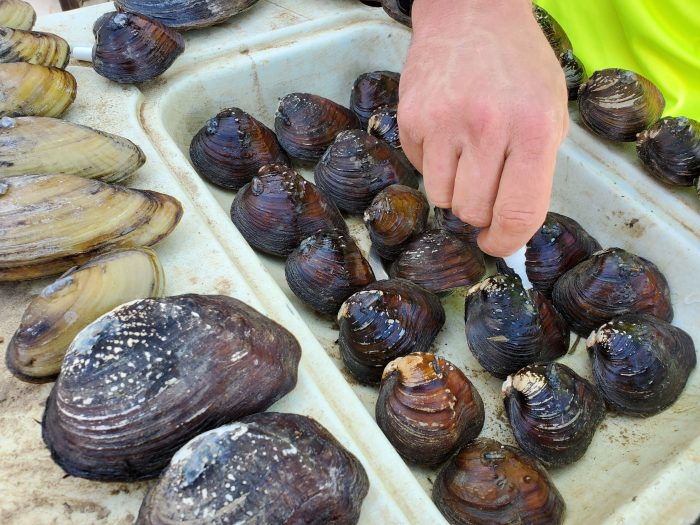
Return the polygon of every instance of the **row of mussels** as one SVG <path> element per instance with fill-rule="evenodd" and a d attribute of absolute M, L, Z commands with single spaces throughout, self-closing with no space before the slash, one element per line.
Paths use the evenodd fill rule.
<path fill-rule="evenodd" d="M 483 279 L 486 267 L 475 240 L 479 230 L 462 222 L 448 210 L 435 209 L 435 226 L 428 225 L 429 204 L 417 187 L 416 174 L 401 155 L 396 116 L 399 74 L 383 71 L 360 74 L 352 88 L 349 109 L 327 99 L 306 93 L 293 93 L 281 98 L 275 120 L 275 132 L 239 108 L 224 109 L 194 136 L 190 148 L 191 162 L 202 177 L 224 188 L 238 190 L 231 208 L 232 221 L 251 246 L 264 253 L 286 258 L 285 269 L 290 290 L 318 313 L 337 317 L 340 353 L 347 369 L 360 383 L 380 385 L 375 420 L 399 453 L 411 463 L 433 467 L 446 463 L 435 482 L 433 498 L 451 523 L 471 523 L 469 516 L 555 522 L 562 520 L 564 504 L 542 466 L 555 467 L 574 462 L 583 456 L 607 407 L 628 415 L 651 416 L 672 405 L 683 389 L 696 360 L 693 342 L 685 332 L 669 324 L 673 315 L 667 281 L 652 262 L 618 248 L 605 249 L 575 221 L 552 211 L 526 248 L 526 270 L 534 288 L 526 291 L 519 278 L 502 266 L 502 273 Z M 476 440 L 486 418 L 480 395 L 462 371 L 429 350 L 446 319 L 438 294 L 469 286 L 465 303 L 467 345 L 483 368 L 504 381 L 502 394 L 515 439 L 526 454 L 489 440 Z M 378 281 L 349 232 L 341 212 L 363 215 L 373 246 L 389 266 L 390 279 Z M 587 338 L 596 386 L 555 360 L 567 353 L 571 330 Z M 290 159 L 305 167 L 315 160 L 313 185 L 292 169 Z M 378 136 L 390 128 L 391 145 Z M 532 490 L 538 497 L 524 498 Z"/>

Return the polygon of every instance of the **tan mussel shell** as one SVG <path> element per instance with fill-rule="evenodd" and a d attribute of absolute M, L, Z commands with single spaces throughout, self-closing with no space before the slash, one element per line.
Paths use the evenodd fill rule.
<path fill-rule="evenodd" d="M 94 180 L 67 175 L 28 175 L 0 179 L 0 281 L 18 281 L 59 274 L 76 265 L 83 264 L 95 256 L 120 248 L 153 245 L 169 234 L 182 217 L 182 205 L 171 196 L 151 191 L 128 189 Z"/>
<path fill-rule="evenodd" d="M 0 0 L 0 26 L 24 30 L 30 30 L 34 25 L 36 18 L 36 14 L 31 4 L 22 0 Z"/>
<path fill-rule="evenodd" d="M 125 138 L 59 119 L 44 117 L 1 117 L 0 122 L 0 176 L 14 176 L 28 174 L 65 174 L 98 179 L 107 182 L 119 182 L 127 178 L 145 163 L 145 155 L 139 147 Z"/>
<path fill-rule="evenodd" d="M 7 347 L 6 362 L 11 372 L 20 379 L 31 382 L 43 382 L 52 380 L 59 373 L 66 351 L 77 334 L 86 326 L 102 315 L 129 301 L 162 295 L 164 284 L 163 270 L 155 252 L 148 248 L 138 248 L 113 252 L 97 257 L 80 267 L 72 269 L 44 289 L 31 302 L 25 311 L 20 326 Z"/>
<path fill-rule="evenodd" d="M 4 27 L 0 27 L 0 62 L 4 63 L 25 62 L 39 65 L 57 67 L 62 69 L 66 67 L 70 59 L 70 47 L 66 41 L 59 36 L 50 33 L 34 32 Z"/>
<path fill-rule="evenodd" d="M 18 63 L 0 64 L 0 92 L 4 95 L 0 100 L 0 116 L 24 116 L 31 115 L 53 117 L 58 117 L 73 103 L 77 90 L 77 83 L 72 74 L 61 69 L 19 62 Z"/>

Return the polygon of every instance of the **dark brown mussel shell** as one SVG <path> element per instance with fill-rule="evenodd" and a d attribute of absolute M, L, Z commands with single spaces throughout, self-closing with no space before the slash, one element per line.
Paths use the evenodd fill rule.
<path fill-rule="evenodd" d="M 645 417 L 659 413 L 673 404 L 680 395 L 697 361 L 694 344 L 691 337 L 684 331 L 664 321 L 648 315 L 629 315 L 617 318 L 605 324 L 589 336 L 587 346 L 592 362 L 594 378 L 608 406 L 617 411 L 628 415 Z"/>
<path fill-rule="evenodd" d="M 96 41 L 93 51 L 93 67 L 97 73 L 113 81 L 121 83 L 136 83 L 148 81 L 160 75 L 168 69 L 185 48 L 184 38 L 176 31 L 165 26 L 159 22 L 135 13 L 111 12 L 103 15 L 96 21 L 93 30 Z"/>
<path fill-rule="evenodd" d="M 398 150 L 402 149 L 397 114 L 397 105 L 385 106 L 379 108 L 373 112 L 368 121 L 367 128 L 368 133 L 387 142 L 393 148 Z"/>
<path fill-rule="evenodd" d="M 435 293 L 444 293 L 461 287 L 470 286 L 479 281 L 485 272 L 485 263 L 483 254 L 447 231 L 434 229 L 426 231 L 408 245 L 405 250 L 391 266 L 389 272 L 391 276 L 407 279 Z"/>
<path fill-rule="evenodd" d="M 373 246 L 381 257 L 387 260 L 392 260 L 398 257 L 408 243 L 425 229 L 430 208 L 425 196 L 419 190 L 396 184 L 387 187 L 378 194 L 364 213 L 364 222 L 368 229 Z"/>
<path fill-rule="evenodd" d="M 275 256 L 286 257 L 299 246 L 302 240 L 321 231 L 337 229 L 342 232 L 347 232 L 347 226 L 339 211 L 314 185 L 306 180 L 289 167 L 281 165 L 270 165 L 262 168 L 258 176 L 239 190 L 232 204 L 231 213 L 232 221 L 250 245 L 261 251 Z"/>
<path fill-rule="evenodd" d="M 648 129 L 638 134 L 636 147 L 638 156 L 650 174 L 665 183 L 681 186 L 691 186 L 695 184 L 700 176 L 700 122 L 686 117 L 665 117 L 654 124 Z"/>
<path fill-rule="evenodd" d="M 533 13 L 535 18 L 553 50 L 558 57 L 567 51 L 572 49 L 572 45 L 566 33 L 562 27 L 545 9 L 533 4 Z"/>
<path fill-rule="evenodd" d="M 585 67 L 582 63 L 573 53 L 574 52 L 570 49 L 559 55 L 559 62 L 564 72 L 567 88 L 569 101 L 577 99 L 580 86 L 587 81 L 588 77 Z"/>
<path fill-rule="evenodd" d="M 381 0 L 381 3 L 384 10 L 390 17 L 404 25 L 410 27 L 412 26 L 411 19 L 411 14 L 412 0 Z"/>
<path fill-rule="evenodd" d="M 271 412 L 251 415 L 238 422 L 212 430 L 197 437 L 185 445 L 175 456 L 156 484 L 147 492 L 135 525 L 204 525 L 232 523 L 243 525 L 282 524 L 327 524 L 350 525 L 358 522 L 362 503 L 368 492 L 369 482 L 365 469 L 356 457 L 348 451 L 320 424 L 306 416 Z"/>
<path fill-rule="evenodd" d="M 361 74 L 355 81 L 351 92 L 350 103 L 350 108 L 357 116 L 360 121 L 362 129 L 367 129 L 369 120 L 372 115 L 378 108 L 388 105 L 397 105 L 399 98 L 398 92 L 400 77 L 401 74 L 389 71 L 375 71 Z"/>
<path fill-rule="evenodd" d="M 565 511 L 564 500 L 543 466 L 537 461 L 514 447 L 504 445 L 492 439 L 480 438 L 467 445 L 442 468 L 435 479 L 432 496 L 434 502 L 451 525 L 535 524 L 558 525 L 562 523 Z"/>
<path fill-rule="evenodd" d="M 339 134 L 333 143 L 326 151 L 314 170 L 314 178 L 318 188 L 330 198 L 340 210 L 357 214 L 363 213 L 380 191 L 393 184 L 400 184 L 414 188 L 418 188 L 418 182 L 413 172 L 389 145 L 361 130 L 349 130 Z"/>
<path fill-rule="evenodd" d="M 306 304 L 319 313 L 335 316 L 345 300 L 353 294 L 376 280 L 374 273 L 355 242 L 349 234 L 333 231 L 323 231 L 302 241 L 299 247 L 288 256 L 285 266 L 286 280 L 292 292 Z"/>
<path fill-rule="evenodd" d="M 646 313 L 670 322 L 673 316 L 669 287 L 665 277 L 653 263 L 643 258 L 619 248 L 610 248 L 599 252 L 567 272 L 555 283 L 552 295 L 553 305 L 562 315 L 574 332 L 581 336 L 586 337 L 595 329 L 616 317 L 630 313 Z"/>
<path fill-rule="evenodd" d="M 509 376 L 503 384 L 502 391 L 505 408 L 516 440 L 523 451 L 537 459 L 547 466 L 560 466 L 572 463 L 581 458 L 590 444 L 597 427 L 604 417 L 605 407 L 602 396 L 594 386 L 565 365 L 555 362 L 530 365 Z"/>
<path fill-rule="evenodd" d="M 190 156 L 194 167 L 202 177 L 219 186 L 229 189 L 238 190 L 253 179 L 262 167 L 269 164 L 289 165 L 290 161 L 278 142 L 273 131 L 244 111 L 238 108 L 228 108 L 221 111 L 204 126 L 194 137 L 190 146 Z"/>
<path fill-rule="evenodd" d="M 348 298 L 342 305 L 338 315 L 340 353 L 344 363 L 353 376 L 363 383 L 376 384 L 380 382 L 385 366 L 391 361 L 412 352 L 427 352 L 445 322 L 445 312 L 438 297 L 423 288 L 403 279 L 391 279 L 376 282 Z"/>
<path fill-rule="evenodd" d="M 648 128 L 661 117 L 665 104 L 664 97 L 655 85 L 643 76 L 628 70 L 618 69 L 606 69 L 594 72 L 585 84 L 581 85 L 578 95 L 580 114 L 585 125 L 595 133 L 610 140 L 628 142 L 636 140 L 637 134 Z"/>
<path fill-rule="evenodd" d="M 185 30 L 206 27 L 220 23 L 252 6 L 259 0 L 115 0 L 115 4 L 119 10 L 139 13 L 155 20 L 169 27 Z"/>
<path fill-rule="evenodd" d="M 470 289 L 465 300 L 465 321 L 467 340 L 470 349 L 483 368 L 496 377 L 502 378 L 533 362 L 554 360 L 567 353 L 569 340 L 569 330 L 560 314 L 554 309 L 548 299 L 536 290 L 525 290 L 518 276 L 497 275 L 486 279 Z"/>
<path fill-rule="evenodd" d="M 376 407 L 377 424 L 402 457 L 413 463 L 433 467 L 443 463 L 455 451 L 478 436 L 482 429 L 485 417 L 483 403 L 479 393 L 462 371 L 445 359 L 429 353 L 412 353 L 388 363 L 383 375 Z"/>
<path fill-rule="evenodd" d="M 528 278 L 534 288 L 550 299 L 555 282 L 563 274 L 601 249 L 600 244 L 576 221 L 566 216 L 553 212 L 549 212 L 543 225 L 528 242 L 525 253 L 525 267 Z"/>
<path fill-rule="evenodd" d="M 310 162 L 317 162 L 341 131 L 360 128 L 360 122 L 352 111 L 324 97 L 305 93 L 293 93 L 281 98 L 275 118 L 275 129 L 279 142 L 290 157 L 298 160 Z"/>
<path fill-rule="evenodd" d="M 295 387 L 301 351 L 299 344 L 287 330 L 238 300 L 228 297 L 190 294 L 159 299 L 144 299 L 127 303 L 104 315 L 80 332 L 67 352 L 59 378 L 49 397 L 42 423 L 43 437 L 54 459 L 69 475 L 104 481 L 130 481 L 156 477 L 182 445 L 202 432 L 264 410 Z"/>
<path fill-rule="evenodd" d="M 434 207 L 434 224 L 435 228 L 448 231 L 475 249 L 478 249 L 477 238 L 482 229 L 464 222 L 452 213 L 451 209 L 447 209 Z"/>

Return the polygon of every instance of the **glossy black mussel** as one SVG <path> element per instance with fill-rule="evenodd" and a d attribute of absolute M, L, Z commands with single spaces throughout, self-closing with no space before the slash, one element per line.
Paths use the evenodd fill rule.
<path fill-rule="evenodd" d="M 326 151 L 314 170 L 314 179 L 319 189 L 329 197 L 341 210 L 356 214 L 363 213 L 380 191 L 393 184 L 400 184 L 414 188 L 418 188 L 418 182 L 411 168 L 405 164 L 394 150 L 386 143 L 361 130 L 348 130 L 340 133 L 332 144 Z"/>
<path fill-rule="evenodd" d="M 555 284 L 552 295 L 553 305 L 562 315 L 574 332 L 585 337 L 604 323 L 616 317 L 630 313 L 646 313 L 670 322 L 674 316 L 670 298 L 670 291 L 666 278 L 652 262 L 619 248 L 610 248 L 598 252 L 561 276 Z"/>
<path fill-rule="evenodd" d="M 81 331 L 68 350 L 58 379 L 48 399 L 42 423 L 43 437 L 54 459 L 69 475 L 105 481 L 133 481 L 157 476 L 183 444 L 202 432 L 264 410 L 295 387 L 301 351 L 299 344 L 287 330 L 238 300 L 228 297 L 190 294 L 159 299 L 144 299 L 127 303 L 104 315 Z"/>
<path fill-rule="evenodd" d="M 590 334 L 587 343 L 588 352 L 592 360 L 594 378 L 608 405 L 616 411 L 635 416 L 649 416 L 659 413 L 674 403 L 681 393 L 697 361 L 693 340 L 686 332 L 664 321 L 648 315 L 628 315 L 612 320 Z"/>
<path fill-rule="evenodd" d="M 320 313 L 335 316 L 345 300 L 354 293 L 364 288 L 375 280 L 374 273 L 355 242 L 349 234 L 333 231 L 323 231 L 302 241 L 299 247 L 290 254 L 285 265 L 286 280 L 292 292 L 306 304 Z"/>
<path fill-rule="evenodd" d="M 528 278 L 534 288 L 550 299 L 555 282 L 563 274 L 601 249 L 600 244 L 576 221 L 566 216 L 553 212 L 549 212 L 542 226 L 527 243 L 525 255 L 525 267 Z"/>
<path fill-rule="evenodd" d="M 275 119 L 275 131 L 280 143 L 289 156 L 300 161 L 317 162 L 332 143 L 340 132 L 352 129 L 359 129 L 361 125 L 355 114 L 350 110 L 326 98 L 306 93 L 291 93 L 280 100 Z"/>
<path fill-rule="evenodd" d="M 358 522 L 362 503 L 369 490 L 368 477 L 359 460 L 342 446 L 323 426 L 307 416 L 271 412 L 251 415 L 238 422 L 206 432 L 186 444 L 174 457 L 156 484 L 146 493 L 135 525 L 210 525 L 214 523 L 234 523 L 242 525 L 269 524 L 327 524 L 350 525 Z"/>
<path fill-rule="evenodd" d="M 480 438 L 467 445 L 443 467 L 436 477 L 432 492 L 433 501 L 451 525 L 524 524 L 560 525 L 563 521 L 565 510 L 564 500 L 543 466 L 537 461 L 514 447 L 508 446 L 491 439 Z"/>
<path fill-rule="evenodd" d="M 375 412 L 378 425 L 401 456 L 410 462 L 426 466 L 436 466 L 447 460 L 452 453 L 478 436 L 484 424 L 484 406 L 479 393 L 463 372 L 448 361 L 431 353 L 412 353 L 389 363 L 384 371 Z"/>
<path fill-rule="evenodd" d="M 482 229 L 464 222 L 452 213 L 451 209 L 447 209 L 434 207 L 434 227 L 438 229 L 446 230 L 474 248 L 478 250 L 477 238 Z"/>
<path fill-rule="evenodd" d="M 113 81 L 121 83 L 137 83 L 151 80 L 166 71 L 184 50 L 185 42 L 181 34 L 157 21 L 135 13 L 125 12 L 112 12 L 102 15 L 95 23 L 93 29 L 96 41 L 93 51 L 93 67 L 97 73 Z"/>
<path fill-rule="evenodd" d="M 564 72 L 567 88 L 569 101 L 577 99 L 580 86 L 586 82 L 588 78 L 584 64 L 572 53 L 574 52 L 570 49 L 559 55 L 559 62 Z"/>
<path fill-rule="evenodd" d="M 340 353 L 344 363 L 353 376 L 363 383 L 375 384 L 380 382 L 385 366 L 393 360 L 412 352 L 427 352 L 445 322 L 445 312 L 438 297 L 421 287 L 403 279 L 391 279 L 376 282 L 348 298 L 342 305 L 338 315 Z"/>
<path fill-rule="evenodd" d="M 572 463 L 581 458 L 590 444 L 597 427 L 604 417 L 605 407 L 602 396 L 594 386 L 565 365 L 555 362 L 529 365 L 508 377 L 501 388 L 505 407 L 515 439 L 523 450 L 547 466 L 560 466 Z"/>
<path fill-rule="evenodd" d="M 383 106 L 374 111 L 370 117 L 366 126 L 368 133 L 386 142 L 395 149 L 402 150 L 397 114 L 397 105 Z"/>
<path fill-rule="evenodd" d="M 406 26 L 411 27 L 411 14 L 412 0 L 381 0 L 382 6 L 387 14 L 392 18 Z"/>
<path fill-rule="evenodd" d="M 390 275 L 410 280 L 435 293 L 447 292 L 457 288 L 473 285 L 480 280 L 485 271 L 485 264 L 483 254 L 460 240 L 452 234 L 443 230 L 428 230 L 412 241 L 390 267 Z"/>
<path fill-rule="evenodd" d="M 321 231 L 337 229 L 342 232 L 347 232 L 347 225 L 333 203 L 329 200 L 311 183 L 306 180 L 289 167 L 282 165 L 269 165 L 261 168 L 258 176 L 239 190 L 232 204 L 231 213 L 232 221 L 251 246 L 266 253 L 282 257 L 288 256 L 304 239 Z"/>
<path fill-rule="evenodd" d="M 277 164 L 290 165 L 289 159 L 279 144 L 273 131 L 244 111 L 238 108 L 228 108 L 221 111 L 204 126 L 195 136 L 190 145 L 190 156 L 194 167 L 202 177 L 219 186 L 229 189 L 238 190 L 253 179 L 262 167 L 269 164 Z"/>
<path fill-rule="evenodd" d="M 465 324 L 468 345 L 471 351 L 483 368 L 496 377 L 502 378 L 533 362 L 554 360 L 564 355 L 568 350 L 569 330 L 560 314 L 554 309 L 548 299 L 537 290 L 525 290 L 518 276 L 495 275 L 482 281 L 470 289 L 465 300 Z"/>
<path fill-rule="evenodd" d="M 396 184 L 388 187 L 378 193 L 364 213 L 364 222 L 368 229 L 373 246 L 381 257 L 387 260 L 392 260 L 399 256 L 408 243 L 418 235 L 423 232 L 426 227 L 429 211 L 429 205 L 424 195 L 419 190 Z"/>
<path fill-rule="evenodd" d="M 637 153 L 640 159 L 650 174 L 665 183 L 681 186 L 691 186 L 695 184 L 700 176 L 700 122 L 686 117 L 665 117 L 654 124 L 648 129 L 637 135 Z"/>
<path fill-rule="evenodd" d="M 572 45 L 566 33 L 562 27 L 545 9 L 533 4 L 533 14 L 540 27 L 556 55 L 559 56 L 567 51 L 572 49 Z"/>
<path fill-rule="evenodd" d="M 367 129 L 369 119 L 378 108 L 389 105 L 396 105 L 399 99 L 398 90 L 400 78 L 400 74 L 389 71 L 376 71 L 361 74 L 355 81 L 351 92 L 350 103 L 350 108 L 357 116 L 360 121 L 362 129 Z"/>

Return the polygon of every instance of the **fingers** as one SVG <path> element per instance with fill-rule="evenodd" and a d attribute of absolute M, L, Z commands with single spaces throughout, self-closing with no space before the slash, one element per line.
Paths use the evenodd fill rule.
<path fill-rule="evenodd" d="M 440 136 L 441 140 L 424 140 L 422 156 L 422 171 L 426 193 L 429 201 L 435 206 L 442 208 L 450 208 L 452 203 L 455 175 L 458 163 L 458 152 L 451 142 Z"/>

